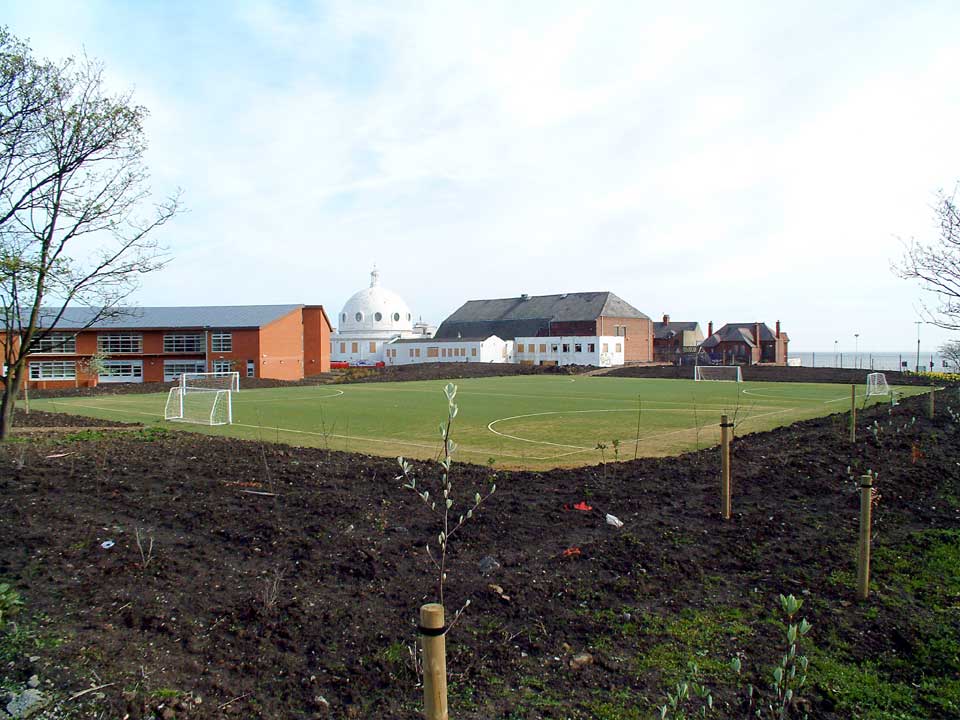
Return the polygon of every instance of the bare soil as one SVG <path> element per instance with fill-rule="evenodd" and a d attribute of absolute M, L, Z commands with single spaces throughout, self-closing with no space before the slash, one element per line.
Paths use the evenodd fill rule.
<path fill-rule="evenodd" d="M 6 681 L 22 683 L 35 672 L 68 693 L 103 684 L 87 717 L 132 718 L 419 718 L 421 694 L 409 655 L 419 605 L 434 599 L 434 574 L 423 548 L 439 532 L 435 517 L 397 478 L 397 462 L 375 457 L 146 430 L 73 439 L 49 438 L 0 446 L 0 576 L 13 582 L 27 604 L 19 622 L 34 622 L 44 641 L 0 670 Z M 735 518 L 725 523 L 718 516 L 718 455 L 716 448 L 673 458 L 640 460 L 571 470 L 497 473 L 497 492 L 454 540 L 447 587 L 447 608 L 473 602 L 447 638 L 452 715 L 463 719 L 645 717 L 670 679 L 666 667 L 641 664 L 658 650 L 665 621 L 711 616 L 722 608 L 744 619 L 750 633 L 723 633 L 710 640 L 710 657 L 743 653 L 755 683 L 779 654 L 781 629 L 772 620 L 779 592 L 802 595 L 817 647 L 841 647 L 854 659 L 898 654 L 906 683 L 916 679 L 912 666 L 922 649 L 913 629 L 932 612 L 917 596 L 877 581 L 877 592 L 903 595 L 902 602 L 871 614 L 836 577 L 854 571 L 858 493 L 846 470 L 881 469 L 876 545 L 895 547 L 914 531 L 958 527 L 958 429 L 942 408 L 934 421 L 923 419 L 920 399 L 862 414 L 859 442 L 851 447 L 840 415 L 740 438 L 733 446 Z M 490 480 L 491 468 L 456 464 L 453 473 L 457 507 Z M 814 684 L 801 698 L 812 718 L 842 718 L 829 686 Z M 734 688 L 718 679 L 715 697 L 723 718 L 741 709 Z M 600 714 L 615 699 L 639 714 Z M 501 565 L 486 576 L 478 569 L 485 555 Z M 436 465 L 416 464 L 420 478 L 436 477 Z M 609 512 L 625 523 L 619 530 L 604 521 Z M 875 421 L 884 425 L 879 439 L 867 429 Z M 570 661 L 581 652 L 590 656 L 582 665 Z"/>

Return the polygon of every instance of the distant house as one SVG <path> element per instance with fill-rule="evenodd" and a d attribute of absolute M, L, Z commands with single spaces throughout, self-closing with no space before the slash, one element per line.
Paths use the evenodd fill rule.
<path fill-rule="evenodd" d="M 543 364 L 585 362 L 599 362 L 605 342 L 609 349 L 604 363 L 625 362 L 650 362 L 653 357 L 653 323 L 649 317 L 611 292 L 582 292 L 539 296 L 523 295 L 511 298 L 476 300 L 467 301 L 437 328 L 436 339 L 456 339 L 497 337 L 517 344 L 516 362 Z M 535 338 L 557 338 L 557 352 L 551 350 L 555 343 L 539 342 Z M 565 344 L 571 346 L 568 353 L 562 352 Z M 574 349 L 579 345 L 582 352 L 578 355 Z M 591 345 L 595 348 L 592 353 L 585 349 Z"/>
<path fill-rule="evenodd" d="M 667 362 L 678 363 L 684 355 L 694 355 L 704 339 L 704 335 L 697 321 L 671 321 L 670 316 L 665 314 L 660 322 L 653 324 L 653 338 L 654 360 L 658 362 Z"/>
<path fill-rule="evenodd" d="M 712 362 L 725 365 L 736 364 L 746 365 L 759 364 L 768 364 L 785 365 L 787 361 L 789 337 L 782 331 L 778 320 L 773 331 L 765 323 L 729 323 L 720 328 L 716 333 L 712 332 L 712 322 L 708 326 L 708 336 L 701 345 L 701 350 L 707 354 Z"/>

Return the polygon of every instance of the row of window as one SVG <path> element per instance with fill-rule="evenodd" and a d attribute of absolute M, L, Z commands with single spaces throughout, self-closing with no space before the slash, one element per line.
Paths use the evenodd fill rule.
<path fill-rule="evenodd" d="M 596 348 L 595 343 L 561 343 L 559 344 L 550 344 L 550 353 L 556 353 L 560 352 L 567 353 L 571 352 L 571 346 L 574 353 L 581 353 L 585 344 L 587 353 L 594 353 Z M 526 344 L 518 343 L 516 350 L 517 354 L 534 353 L 547 353 L 547 343 L 540 343 L 538 349 L 536 344 L 532 343 Z M 609 353 L 609 343 L 601 343 L 601 352 L 605 353 Z M 622 350 L 622 344 L 618 342 L 615 345 L 615 352 L 619 354 Z"/>
<path fill-rule="evenodd" d="M 354 315 L 356 322 L 362 322 L 365 316 L 363 312 L 358 311 Z M 380 322 L 384 319 L 382 313 L 376 312 L 373 316 L 374 322 Z M 395 322 L 399 322 L 401 318 L 400 313 L 394 312 L 391 319 Z M 347 322 L 347 313 L 341 313 L 341 322 Z M 407 313 L 406 318 L 407 322 L 411 321 L 411 314 Z"/>
<path fill-rule="evenodd" d="M 143 339 L 141 334 L 113 334 L 99 334 L 97 338 L 98 352 L 109 354 L 132 353 L 143 353 Z M 168 334 L 163 336 L 163 353 L 204 353 L 205 339 L 203 334 Z M 53 333 L 35 342 L 34 354 L 69 354 L 76 353 L 76 335 L 65 333 Z M 232 333 L 213 333 L 211 337 L 211 352 L 232 352 Z"/>
<path fill-rule="evenodd" d="M 77 376 L 77 361 L 52 361 L 29 362 L 29 378 L 36 381 L 49 380 L 75 380 Z M 137 382 L 143 379 L 143 360 L 105 360 L 99 378 L 104 381 L 124 381 Z M 201 360 L 165 360 L 164 365 L 164 381 L 176 381 L 182 373 L 206 372 L 205 362 Z M 215 360 L 212 364 L 212 372 L 234 372 L 234 362 L 226 360 Z M 256 361 L 248 360 L 246 364 L 246 377 L 255 377 Z"/>

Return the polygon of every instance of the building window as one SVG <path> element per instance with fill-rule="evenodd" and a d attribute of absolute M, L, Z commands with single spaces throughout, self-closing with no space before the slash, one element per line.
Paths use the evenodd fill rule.
<path fill-rule="evenodd" d="M 74 380 L 76 377 L 76 361 L 45 361 L 43 362 L 32 362 L 29 364 L 30 376 L 30 380 Z"/>
<path fill-rule="evenodd" d="M 116 360 L 108 360 L 103 362 L 103 367 L 98 378 L 102 382 L 136 382 L 142 380 L 142 361 Z"/>
<path fill-rule="evenodd" d="M 195 334 L 187 335 L 182 335 L 172 334 L 163 336 L 163 351 L 166 353 L 199 353 L 204 352 L 204 336 Z"/>
<path fill-rule="evenodd" d="M 212 364 L 213 366 L 213 372 L 218 373 L 228 373 L 234 371 L 233 362 L 229 360 L 214 360 Z"/>
<path fill-rule="evenodd" d="M 619 342 L 615 344 L 615 352 L 618 353 L 622 352 L 622 346 Z"/>
<path fill-rule="evenodd" d="M 191 373 L 206 372 L 206 366 L 204 360 L 164 360 L 163 366 L 164 372 L 164 382 L 170 382 L 178 380 L 183 373 Z"/>
<path fill-rule="evenodd" d="M 98 351 L 101 353 L 113 354 L 124 353 L 142 353 L 142 335 L 138 334 L 106 334 L 98 336 Z"/>
<path fill-rule="evenodd" d="M 570 352 L 570 345 L 565 343 L 562 346 L 562 350 L 565 354 Z"/>
<path fill-rule="evenodd" d="M 552 344 L 551 347 L 551 352 L 553 353 L 557 353 L 558 351 L 558 345 L 554 344 Z"/>
<path fill-rule="evenodd" d="M 51 354 L 55 353 L 64 354 L 76 353 L 76 335 L 67 333 L 52 333 L 34 342 L 31 354 Z"/>
<path fill-rule="evenodd" d="M 359 352 L 359 346 L 358 342 L 352 342 L 351 345 L 351 353 L 355 354 Z"/>
<path fill-rule="evenodd" d="M 380 322 L 381 321 L 383 317 L 381 313 L 380 312 L 376 312 L 374 316 L 374 318 L 376 322 Z"/>
<path fill-rule="evenodd" d="M 517 353 L 520 354 L 524 353 L 524 344 L 520 343 L 518 343 L 517 348 Z"/>
<path fill-rule="evenodd" d="M 214 333 L 211 337 L 211 352 L 232 352 L 232 333 Z"/>
<path fill-rule="evenodd" d="M 434 357 L 434 358 L 439 356 L 439 348 L 435 347 L 431 347 L 427 349 L 427 357 Z"/>
<path fill-rule="evenodd" d="M 416 357 L 420 357 L 421 355 L 421 351 L 418 347 L 415 351 L 415 355 Z"/>
<path fill-rule="evenodd" d="M 345 355 L 346 351 L 346 343 L 341 341 L 340 346 L 340 353 Z"/>
<path fill-rule="evenodd" d="M 411 315 L 412 314 L 408 313 L 406 314 L 406 318 L 408 322 L 411 321 Z"/>
<path fill-rule="evenodd" d="M 594 353 L 595 351 L 595 345 L 594 343 L 590 343 L 586 346 L 588 347 L 588 352 L 590 353 Z"/>
<path fill-rule="evenodd" d="M 363 319 L 363 313 L 358 311 L 355 315 L 355 320 L 360 323 Z"/>
<path fill-rule="evenodd" d="M 475 348 L 471 348 L 471 355 L 472 357 L 476 357 L 477 355 L 477 349 Z"/>
<path fill-rule="evenodd" d="M 372 353 L 376 353 L 377 351 L 377 347 L 376 342 L 370 342 L 369 345 L 369 352 Z"/>
<path fill-rule="evenodd" d="M 255 377 L 255 372 L 256 364 L 254 360 L 248 360 L 246 369 L 247 377 Z"/>
<path fill-rule="evenodd" d="M 397 322 L 400 320 L 400 314 L 398 313 L 394 313 L 393 316 L 392 315 L 394 321 Z"/>
<path fill-rule="evenodd" d="M 608 353 L 609 351 L 609 344 L 607 343 L 603 343 L 602 346 L 602 352 L 604 353 Z"/>
<path fill-rule="evenodd" d="M 582 345 L 579 343 L 575 343 L 574 346 L 574 350 L 577 354 L 578 353 L 582 352 Z"/>
<path fill-rule="evenodd" d="M 541 353 L 545 353 L 546 351 L 546 344 L 541 343 L 539 346 L 539 352 Z"/>
<path fill-rule="evenodd" d="M 346 313 L 342 313 L 341 318 L 341 322 L 346 322 L 347 318 L 347 317 Z"/>

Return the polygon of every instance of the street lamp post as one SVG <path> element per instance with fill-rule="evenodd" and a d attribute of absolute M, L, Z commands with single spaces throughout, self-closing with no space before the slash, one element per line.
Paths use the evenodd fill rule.
<path fill-rule="evenodd" d="M 838 340 L 834 340 L 834 367 L 838 367 Z"/>
<path fill-rule="evenodd" d="M 855 369 L 860 367 L 858 350 L 858 343 L 859 333 L 855 333 L 855 348 L 854 365 Z"/>
<path fill-rule="evenodd" d="M 920 371 L 920 328 L 923 321 L 914 321 L 917 326 L 917 343 L 916 366 L 916 372 L 919 373 Z"/>

